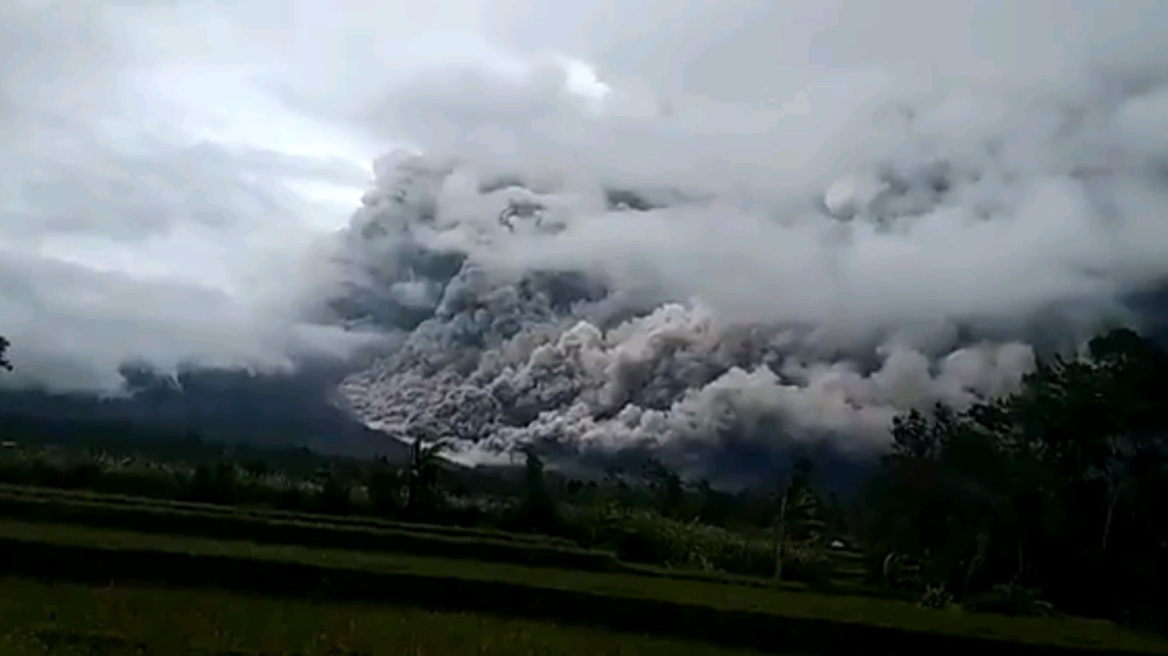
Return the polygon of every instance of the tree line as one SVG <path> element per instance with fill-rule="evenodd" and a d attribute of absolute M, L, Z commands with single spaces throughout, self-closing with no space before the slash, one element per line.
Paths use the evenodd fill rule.
<path fill-rule="evenodd" d="M 1021 603 L 1042 599 L 1065 611 L 1161 623 L 1164 604 L 1159 590 L 1168 571 L 1168 517 L 1162 512 L 1168 493 L 1168 353 L 1130 330 L 1116 330 L 1094 338 L 1083 355 L 1044 360 L 1015 393 L 956 411 L 941 404 L 928 413 L 913 411 L 897 418 L 892 428 L 893 442 L 866 500 L 864 527 L 870 552 L 883 558 L 881 573 L 894 579 L 901 564 L 940 595 L 958 600 L 995 588 Z"/>

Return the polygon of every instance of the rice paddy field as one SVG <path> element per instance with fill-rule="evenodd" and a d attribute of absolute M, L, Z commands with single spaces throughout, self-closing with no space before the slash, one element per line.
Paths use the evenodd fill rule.
<path fill-rule="evenodd" d="M 912 603 L 852 594 L 773 589 L 765 581 L 684 575 L 626 565 L 609 553 L 582 550 L 552 541 L 488 532 L 362 520 L 342 521 L 292 513 L 236 510 L 96 494 L 6 486 L 0 494 L 0 654 L 442 654 L 860 654 L 913 649 L 1003 649 L 1013 654 L 1168 654 L 1164 641 L 1104 622 L 1070 618 L 1024 618 L 922 608 Z"/>
<path fill-rule="evenodd" d="M 679 640 L 475 614 L 349 604 L 262 598 L 222 592 L 86 586 L 7 580 L 0 583 L 0 652 L 10 656 L 151 655 L 248 656 L 273 655 L 318 656 L 399 655 L 408 656 L 508 656 L 687 655 L 734 656 L 752 653 Z"/>

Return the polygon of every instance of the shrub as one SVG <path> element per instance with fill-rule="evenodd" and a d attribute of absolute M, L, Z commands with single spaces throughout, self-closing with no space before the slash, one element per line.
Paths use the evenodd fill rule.
<path fill-rule="evenodd" d="M 921 607 L 933 609 L 943 609 L 951 606 L 954 600 L 952 595 L 947 591 L 943 585 L 937 584 L 928 584 L 918 603 Z"/>
<path fill-rule="evenodd" d="M 324 513 L 343 515 L 351 512 L 353 504 L 353 492 L 348 483 L 332 475 L 325 477 L 321 485 L 316 499 L 319 510 Z"/>
<path fill-rule="evenodd" d="M 577 510 L 566 515 L 568 535 L 583 546 L 610 549 L 623 561 L 674 568 L 768 577 L 774 574 L 774 543 L 768 540 L 751 538 L 719 528 L 697 523 L 666 519 L 653 512 L 610 508 Z M 784 548 L 784 580 L 823 585 L 829 581 L 832 570 L 830 560 L 822 551 L 807 543 L 791 543 Z"/>
<path fill-rule="evenodd" d="M 833 571 L 833 563 L 829 557 L 817 544 L 809 542 L 784 544 L 783 579 L 809 584 L 815 586 L 825 586 L 830 584 Z"/>
<path fill-rule="evenodd" d="M 1016 585 L 1004 584 L 995 586 L 991 591 L 973 596 L 963 601 L 962 607 L 971 611 L 993 613 L 1012 616 L 1030 616 L 1049 615 L 1052 609 L 1049 604 L 1038 599 L 1036 590 Z"/>
<path fill-rule="evenodd" d="M 403 482 L 397 471 L 386 468 L 378 468 L 370 474 L 366 487 L 368 499 L 373 511 L 377 514 L 383 516 L 397 516 L 402 510 L 404 506 Z"/>

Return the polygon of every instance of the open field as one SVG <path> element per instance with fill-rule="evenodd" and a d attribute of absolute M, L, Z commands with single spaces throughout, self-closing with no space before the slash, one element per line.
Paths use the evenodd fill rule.
<path fill-rule="evenodd" d="M 1119 629 L 1109 623 L 1072 619 L 1012 618 L 923 609 L 910 604 L 870 598 L 781 591 L 624 574 L 526 567 L 522 565 L 229 541 L 50 524 L 0 521 L 0 562 L 9 575 L 93 584 L 153 583 L 174 586 L 202 586 L 268 595 L 338 601 L 384 602 L 447 611 L 502 613 L 516 617 L 593 625 L 615 630 L 663 635 L 730 646 L 817 653 L 854 653 L 857 645 L 880 645 L 882 649 L 1008 648 L 1012 653 L 1168 653 L 1164 643 Z"/>
<path fill-rule="evenodd" d="M 44 522 L 226 539 L 237 539 L 263 543 L 404 553 L 594 571 L 605 571 L 762 587 L 774 585 L 770 579 L 708 571 L 672 569 L 618 561 L 612 552 L 580 549 L 567 540 L 546 536 L 389 521 L 371 517 L 353 517 L 255 509 L 46 488 L 34 488 L 0 484 L 0 517 L 40 523 Z M 784 582 L 784 589 L 806 589 L 804 583 Z M 839 592 L 855 591 L 855 586 L 836 586 Z"/>
<path fill-rule="evenodd" d="M 263 542 L 438 555 L 479 560 L 497 560 L 536 566 L 544 565 L 636 573 L 645 575 L 727 582 L 743 585 L 771 586 L 771 579 L 715 571 L 683 570 L 616 561 L 613 552 L 601 549 L 583 549 L 569 539 L 547 535 L 400 521 L 365 515 L 334 515 L 232 505 L 169 500 L 98 492 L 0 483 L 0 518 L 84 525 Z M 833 553 L 851 567 L 859 554 Z M 803 590 L 805 584 L 788 581 L 783 586 Z M 540 556 L 533 559 L 531 545 Z"/>
<path fill-rule="evenodd" d="M 92 588 L 68 584 L 48 584 L 12 579 L 0 582 L 0 653 L 10 656 L 150 655 L 155 656 L 356 656 L 360 655 L 413 656 L 598 656 L 607 655 L 670 656 L 677 655 L 742 656 L 751 653 L 670 639 L 480 615 L 349 604 L 326 604 L 303 601 L 258 598 L 224 592 L 138 588 Z"/>
<path fill-rule="evenodd" d="M 238 517 L 297 521 L 323 525 L 408 531 L 414 533 L 454 537 L 496 540 L 513 542 L 573 546 L 572 541 L 551 536 L 412 522 L 396 521 L 373 516 L 325 514 L 231 505 L 182 501 L 69 489 L 38 487 L 0 483 L 0 496 L 76 502 L 88 501 L 114 506 L 125 506 L 220 514 Z"/>
<path fill-rule="evenodd" d="M 193 508 L 191 503 L 179 508 L 169 503 L 110 503 L 96 495 L 49 493 L 29 493 L 0 490 L 0 517 L 40 522 L 54 522 L 81 525 L 281 544 L 406 553 L 420 553 L 447 558 L 483 560 L 594 571 L 614 571 L 621 568 L 614 554 L 534 541 L 497 539 L 494 534 L 487 537 L 446 535 L 396 528 L 317 521 L 315 516 L 296 516 L 290 513 L 274 516 L 259 512 L 241 512 L 221 507 Z"/>

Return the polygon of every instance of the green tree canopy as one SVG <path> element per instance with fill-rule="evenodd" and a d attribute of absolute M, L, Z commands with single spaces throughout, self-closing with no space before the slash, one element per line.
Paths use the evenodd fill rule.
<path fill-rule="evenodd" d="M 1002 399 L 987 400 L 960 411 L 943 406 L 905 414 L 893 423 L 893 446 L 874 489 L 873 531 L 884 550 L 922 562 L 925 577 L 959 595 L 993 585 L 1022 585 L 1039 590 L 1057 604 L 1076 612 L 1105 613 L 1155 603 L 1159 572 L 1168 570 L 1168 523 L 1160 510 L 1168 497 L 1168 353 L 1130 330 L 1115 330 L 1093 339 L 1083 355 L 1043 360 L 1017 392 Z"/>

